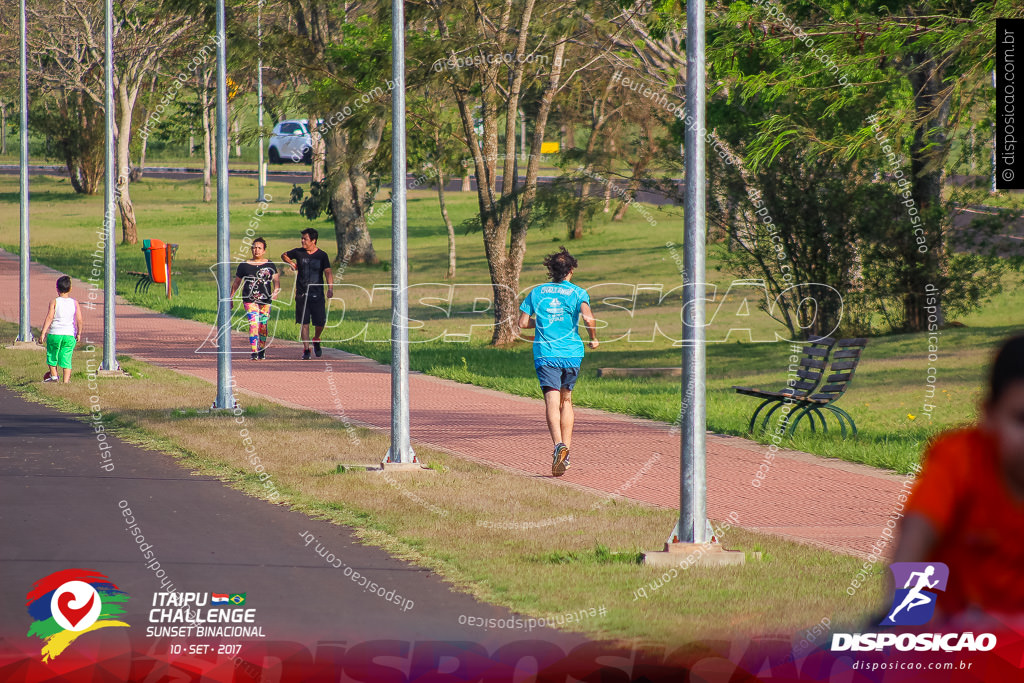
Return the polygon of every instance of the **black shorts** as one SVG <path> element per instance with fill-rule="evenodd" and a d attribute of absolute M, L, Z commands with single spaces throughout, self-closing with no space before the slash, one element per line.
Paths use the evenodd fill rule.
<path fill-rule="evenodd" d="M 325 299 L 318 297 L 296 297 L 295 320 L 297 324 L 312 324 L 319 327 L 326 325 L 326 312 Z"/>

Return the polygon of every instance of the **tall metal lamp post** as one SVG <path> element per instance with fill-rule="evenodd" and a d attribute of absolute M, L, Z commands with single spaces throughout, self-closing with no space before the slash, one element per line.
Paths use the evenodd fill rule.
<path fill-rule="evenodd" d="M 404 0 L 392 0 L 392 133 L 392 254 L 391 267 L 393 296 L 392 300 L 391 425 L 391 446 L 385 458 L 384 467 L 394 463 L 413 466 L 417 461 L 410 442 L 409 365 L 407 230 L 406 195 L 406 157 L 404 39 Z"/>
<path fill-rule="evenodd" d="M 685 107 L 688 123 L 684 138 L 685 188 L 682 380 L 680 478 L 680 515 L 663 552 L 645 553 L 643 562 L 654 565 L 678 565 L 681 557 L 694 556 L 695 563 L 706 565 L 744 564 L 745 553 L 724 551 L 714 540 L 706 512 L 706 434 L 705 281 L 705 247 L 706 235 L 705 212 L 705 0 L 690 0 L 687 4 L 687 58 Z"/>
<path fill-rule="evenodd" d="M 262 8 L 265 0 L 261 0 L 258 4 L 257 25 L 258 48 L 257 79 L 257 97 L 258 101 L 257 120 L 259 131 L 258 170 L 258 202 L 265 202 L 265 180 L 264 153 L 263 108 L 262 58 Z"/>
<path fill-rule="evenodd" d="M 19 291 L 19 332 L 16 342 L 29 343 L 33 341 L 30 322 L 30 302 L 29 265 L 30 261 L 28 161 L 29 153 L 27 76 L 27 37 L 26 0 L 21 0 L 20 5 L 20 165 L 20 184 Z"/>
<path fill-rule="evenodd" d="M 116 374 L 119 368 L 116 355 L 116 241 L 115 192 L 117 184 L 114 130 L 115 117 L 113 87 L 113 21 L 112 0 L 104 0 L 105 16 L 104 43 L 105 47 L 104 68 L 105 149 L 104 184 L 104 306 L 103 358 L 100 370 L 106 373 Z"/>
<path fill-rule="evenodd" d="M 225 0 L 217 0 L 216 7 L 217 57 L 216 77 L 217 173 L 217 229 L 218 339 L 217 394 L 214 409 L 227 410 L 235 408 L 231 377 L 231 364 L 230 249 L 228 177 L 227 102 L 225 17 Z"/>

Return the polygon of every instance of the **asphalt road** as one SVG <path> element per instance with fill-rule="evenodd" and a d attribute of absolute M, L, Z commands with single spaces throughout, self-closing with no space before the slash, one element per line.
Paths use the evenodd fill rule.
<path fill-rule="evenodd" d="M 267 175 L 267 183 L 281 183 L 307 185 L 311 179 L 309 167 L 301 164 L 285 164 L 271 167 Z M 151 166 L 146 168 L 144 177 L 177 180 L 202 178 L 202 169 L 192 168 Z M 641 190 L 637 195 L 637 201 L 657 205 L 679 205 L 675 201 L 667 198 L 662 194 Z M 46 175 L 67 176 L 67 168 L 57 165 L 31 165 L 29 169 L 29 175 Z M 407 174 L 407 189 L 430 189 L 430 186 L 417 181 L 417 175 Z M 246 177 L 255 179 L 256 171 L 236 169 L 228 171 L 230 177 Z M 20 172 L 17 164 L 0 164 L 0 174 L 14 175 Z M 461 190 L 461 179 L 451 179 L 446 184 L 446 191 L 456 192 Z M 600 184 L 594 183 L 590 193 L 595 196 L 600 196 L 603 191 Z M 539 182 L 544 183 L 552 181 L 555 176 L 539 176 Z M 476 191 L 477 186 L 475 176 L 470 179 L 471 191 Z M 502 176 L 498 175 L 498 183 L 500 187 L 502 180 Z M 614 186 L 620 189 L 625 186 L 620 183 Z M 613 201 L 621 195 L 615 194 Z M 390 187 L 386 184 L 381 187 Z"/>
<path fill-rule="evenodd" d="M 466 617 L 508 619 L 515 615 L 455 591 L 432 572 L 393 558 L 379 549 L 358 544 L 348 530 L 245 495 L 212 478 L 193 475 L 166 454 L 145 450 L 110 437 L 113 471 L 105 471 L 92 425 L 23 398 L 0 386 L 0 577 L 0 680 L 13 680 L 14 672 L 47 671 L 39 661 L 41 641 L 25 635 L 32 620 L 26 612 L 26 597 L 36 581 L 60 569 L 83 568 L 102 572 L 130 596 L 123 619 L 131 628 L 107 628 L 84 634 L 50 666 L 103 660 L 115 680 L 134 680 L 141 661 L 204 670 L 204 680 L 236 680 L 241 667 L 277 667 L 274 680 L 321 680 L 305 668 L 316 661 L 325 680 L 336 680 L 341 668 L 356 680 L 414 680 L 413 670 L 428 672 L 458 662 L 464 674 L 435 680 L 475 680 L 495 666 L 532 668 L 535 655 L 541 668 L 585 674 L 597 667 L 594 654 L 614 652 L 609 646 L 588 642 L 581 636 L 545 628 L 484 628 L 468 625 Z M 255 623 L 262 627 L 263 639 L 158 637 L 147 633 L 156 595 L 171 589 L 181 592 L 247 593 L 245 608 L 255 608 Z M 190 646 L 242 644 L 242 666 L 225 656 L 187 656 Z M 356 572 L 401 597 L 385 599 L 359 585 Z M 316 553 L 318 545 L 353 570 L 351 577 Z M 406 672 L 400 676 L 372 672 L 375 659 Z M 155 556 L 147 561 L 134 537 L 142 534 Z M 19 680 L 44 680 L 46 676 L 19 676 Z M 184 649 L 178 657 L 170 653 L 176 644 Z M 352 672 L 371 671 L 362 678 Z"/>

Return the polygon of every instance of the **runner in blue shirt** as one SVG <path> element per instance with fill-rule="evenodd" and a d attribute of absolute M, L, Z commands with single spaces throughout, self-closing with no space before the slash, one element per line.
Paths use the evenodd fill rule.
<path fill-rule="evenodd" d="M 523 329 L 536 328 L 533 350 L 536 371 L 545 400 L 547 425 L 554 444 L 552 476 L 561 476 L 569 467 L 569 450 L 574 420 L 571 396 L 584 354 L 584 345 L 578 331 L 579 319 L 581 315 L 590 338 L 590 349 L 597 349 L 596 321 L 590 308 L 588 292 L 569 281 L 579 262 L 562 246 L 559 252 L 550 255 L 543 261 L 553 282 L 534 287 L 526 297 L 520 308 L 519 328 Z"/>

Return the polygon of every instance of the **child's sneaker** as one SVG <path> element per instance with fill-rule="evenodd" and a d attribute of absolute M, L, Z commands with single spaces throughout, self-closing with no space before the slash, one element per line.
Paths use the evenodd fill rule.
<path fill-rule="evenodd" d="M 552 476 L 558 477 L 563 475 L 567 468 L 566 463 L 569 453 L 568 447 L 563 443 L 559 442 L 554 449 L 552 468 Z"/>
<path fill-rule="evenodd" d="M 59 382 L 58 377 L 51 374 L 47 373 L 44 379 L 43 378 L 43 382 Z"/>
<path fill-rule="evenodd" d="M 265 348 L 264 350 L 260 350 L 258 353 L 258 360 L 262 360 L 266 359 L 266 353 Z"/>
<path fill-rule="evenodd" d="M 257 352 L 252 352 L 251 355 L 251 360 L 253 360 L 254 361 L 259 359 L 259 356 Z"/>

